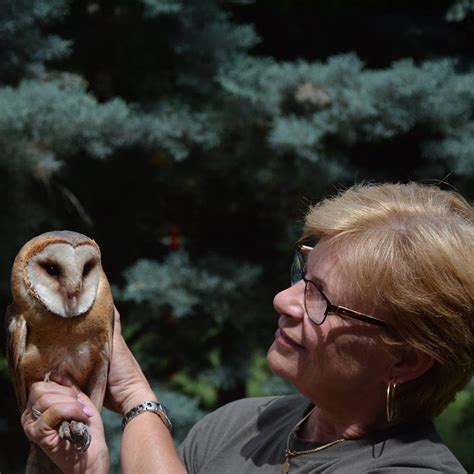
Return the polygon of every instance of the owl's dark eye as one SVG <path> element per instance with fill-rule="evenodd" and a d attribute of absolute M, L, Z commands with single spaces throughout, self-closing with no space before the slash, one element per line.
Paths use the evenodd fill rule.
<path fill-rule="evenodd" d="M 84 266 L 82 274 L 85 278 L 90 272 L 94 266 L 95 262 L 91 260 L 92 261 L 88 261 Z"/>
<path fill-rule="evenodd" d="M 47 263 L 43 265 L 42 265 L 45 271 L 51 276 L 58 276 L 61 274 L 61 270 L 59 266 L 54 264 Z"/>

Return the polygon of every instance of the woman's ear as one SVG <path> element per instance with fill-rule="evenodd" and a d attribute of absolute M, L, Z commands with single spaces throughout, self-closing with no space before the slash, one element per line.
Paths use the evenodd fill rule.
<path fill-rule="evenodd" d="M 428 371 L 433 365 L 435 360 L 432 356 L 414 348 L 407 348 L 401 350 L 395 358 L 391 367 L 390 378 L 384 382 L 388 383 L 392 381 L 398 384 L 402 384 L 416 379 Z"/>

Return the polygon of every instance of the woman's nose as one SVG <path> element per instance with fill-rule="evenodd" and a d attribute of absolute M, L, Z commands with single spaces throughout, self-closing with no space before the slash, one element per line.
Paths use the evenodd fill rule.
<path fill-rule="evenodd" d="M 302 319 L 305 313 L 304 300 L 305 285 L 303 279 L 301 281 L 276 294 L 273 301 L 273 305 L 276 312 L 282 315 L 297 319 Z"/>

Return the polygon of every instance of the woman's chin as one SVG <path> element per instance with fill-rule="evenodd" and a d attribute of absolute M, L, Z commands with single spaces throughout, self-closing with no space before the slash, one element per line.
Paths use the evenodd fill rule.
<path fill-rule="evenodd" d="M 285 355 L 281 354 L 277 347 L 275 341 L 270 347 L 267 353 L 267 360 L 268 366 L 272 373 L 293 384 L 293 379 L 292 375 L 296 372 L 292 368 L 292 366 L 288 359 Z"/>

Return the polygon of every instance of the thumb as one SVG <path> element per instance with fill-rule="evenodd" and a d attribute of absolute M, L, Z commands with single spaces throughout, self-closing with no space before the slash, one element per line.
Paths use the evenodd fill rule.
<path fill-rule="evenodd" d="M 77 397 L 81 392 L 81 391 L 78 384 L 75 380 L 70 374 L 66 373 L 62 373 L 54 372 L 53 370 L 49 376 L 49 380 L 53 381 L 61 385 L 72 388 L 76 393 Z"/>

